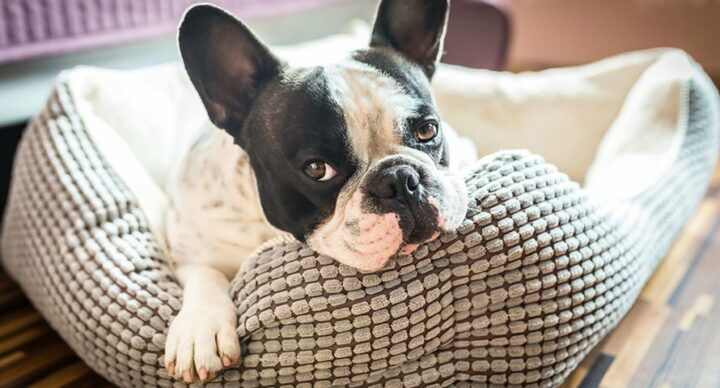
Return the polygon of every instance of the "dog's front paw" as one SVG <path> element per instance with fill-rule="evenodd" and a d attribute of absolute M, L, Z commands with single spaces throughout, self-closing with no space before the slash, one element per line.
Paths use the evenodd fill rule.
<path fill-rule="evenodd" d="M 202 306 L 185 305 L 171 323 L 165 346 L 165 364 L 169 376 L 181 379 L 189 384 L 197 378 L 202 381 L 212 380 L 223 368 L 234 364 L 240 360 L 240 347 L 236 329 L 237 319 L 234 306 L 229 300 L 225 303 L 209 302 Z"/>

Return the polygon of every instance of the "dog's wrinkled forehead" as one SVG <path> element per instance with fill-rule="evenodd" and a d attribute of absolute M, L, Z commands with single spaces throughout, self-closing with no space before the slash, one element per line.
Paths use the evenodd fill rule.
<path fill-rule="evenodd" d="M 429 85 L 424 76 L 418 71 L 414 72 L 410 65 L 403 69 L 390 58 L 375 57 L 376 61 L 368 60 L 373 58 L 367 53 L 358 53 L 354 58 L 326 67 L 327 86 L 332 100 L 336 102 L 343 116 L 350 150 L 361 167 L 366 167 L 381 158 L 397 152 L 398 147 L 403 141 L 403 136 L 408 120 L 418 113 L 421 107 L 432 105 L 431 94 L 424 91 Z"/>

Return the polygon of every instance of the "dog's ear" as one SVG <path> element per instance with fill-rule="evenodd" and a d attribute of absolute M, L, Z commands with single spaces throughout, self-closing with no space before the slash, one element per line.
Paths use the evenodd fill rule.
<path fill-rule="evenodd" d="M 379 5 L 370 43 L 370 47 L 389 47 L 401 53 L 407 58 L 421 67 L 429 79 L 432 77 L 442 52 L 442 48 L 449 8 L 448 0 L 383 0 Z"/>
<path fill-rule="evenodd" d="M 263 85 L 282 71 L 282 64 L 256 36 L 241 22 L 223 10 L 203 3 L 187 10 L 180 24 L 178 38 L 180 51 L 187 73 L 198 92 L 212 122 L 218 127 L 227 130 L 232 136 L 237 136 L 245 117 Z"/>

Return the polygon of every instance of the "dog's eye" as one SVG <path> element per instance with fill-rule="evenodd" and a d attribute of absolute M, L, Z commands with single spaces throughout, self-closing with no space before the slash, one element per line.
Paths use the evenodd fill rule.
<path fill-rule="evenodd" d="M 437 136 L 438 132 L 438 126 L 436 122 L 432 121 L 427 121 L 422 124 L 416 128 L 415 133 L 416 139 L 420 142 L 428 142 L 432 140 Z"/>
<path fill-rule="evenodd" d="M 310 178 L 317 181 L 327 181 L 331 179 L 337 175 L 337 172 L 328 164 L 324 162 L 315 160 L 307 163 L 303 169 L 303 172 Z"/>

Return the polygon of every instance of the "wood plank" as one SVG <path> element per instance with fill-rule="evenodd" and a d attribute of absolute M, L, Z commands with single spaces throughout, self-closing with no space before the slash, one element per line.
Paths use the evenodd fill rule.
<path fill-rule="evenodd" d="M 668 356 L 674 353 L 682 334 L 678 329 L 679 315 L 674 311 L 665 321 L 665 323 L 657 333 L 652 343 L 646 352 L 638 361 L 639 364 L 635 370 L 631 379 L 626 385 L 628 386 L 647 387 L 656 386 L 663 381 L 657 378 L 657 377 L 665 367 L 666 360 Z"/>
<path fill-rule="evenodd" d="M 25 299 L 25 298 L 22 292 L 19 288 L 10 288 L 0 292 L 0 311 L 8 310 L 12 307 L 17 305 Z"/>
<path fill-rule="evenodd" d="M 77 358 L 67 345 L 57 338 L 50 338 L 47 340 L 43 341 L 43 346 L 34 346 L 32 350 L 27 352 L 27 356 L 20 361 L 13 364 L 6 368 L 0 369 L 0 386 L 5 387 L 14 387 L 25 386 L 30 382 L 42 376 L 46 375 L 51 371 L 61 365 L 69 362 Z"/>
<path fill-rule="evenodd" d="M 580 364 L 570 375 L 561 386 L 561 388 L 574 388 L 578 387 L 586 376 L 590 368 L 586 365 Z"/>
<path fill-rule="evenodd" d="M 574 388 L 579 386 L 593 365 L 597 360 L 601 350 L 601 346 L 597 346 L 590 351 L 590 352 L 580 363 L 576 369 L 566 380 L 561 386 L 563 388 Z"/>
<path fill-rule="evenodd" d="M 82 379 L 77 381 L 72 384 L 72 388 L 117 388 L 99 375 L 94 373 L 88 376 L 87 376 Z"/>
<path fill-rule="evenodd" d="M 592 366 L 588 372 L 579 385 L 580 388 L 593 388 L 598 387 L 600 382 L 604 377 L 608 370 L 614 362 L 615 360 L 613 356 L 601 353 L 596 361 Z"/>
<path fill-rule="evenodd" d="M 43 322 L 33 325 L 15 334 L 0 341 L 0 354 L 2 354 L 15 350 L 21 346 L 39 338 L 51 332 L 50 328 L 46 323 Z"/>
<path fill-rule="evenodd" d="M 698 316 L 693 325 L 693 330 L 683 331 L 678 331 L 677 338 L 674 342 L 674 346 L 666 352 L 652 381 L 651 385 L 664 384 L 674 387 L 685 386 L 694 388 L 705 363 L 712 358 L 708 352 L 711 334 L 717 327 L 716 323 L 708 321 L 707 317 Z"/>
<path fill-rule="evenodd" d="M 698 374 L 696 387 L 720 387 L 720 357 L 720 335 L 717 334 L 717 325 L 720 320 L 720 309 L 716 309 L 713 315 L 707 318 L 709 322 L 713 322 L 714 327 L 709 329 L 708 333 L 708 338 L 704 345 L 707 350 L 706 356 L 703 360 L 702 368 Z"/>
<path fill-rule="evenodd" d="M 69 386 L 80 379 L 93 373 L 93 372 L 83 361 L 79 360 L 54 372 L 41 379 L 34 382 L 27 387 L 31 388 L 57 388 Z"/>
<path fill-rule="evenodd" d="M 710 186 L 711 190 L 720 188 L 720 164 L 718 164 L 718 166 L 714 171 L 713 175 L 711 179 Z"/>
<path fill-rule="evenodd" d="M 639 299 L 659 305 L 666 304 L 674 290 L 685 274 L 695 252 L 720 213 L 720 199 L 712 198 L 705 198 L 699 208 L 680 234 L 667 256 L 647 283 L 642 292 Z"/>
<path fill-rule="evenodd" d="M 630 380 L 645 354 L 651 346 L 656 335 L 662 326 L 670 312 L 667 307 L 646 302 L 638 301 L 637 304 L 645 303 L 647 308 L 645 312 L 638 317 L 634 324 L 637 329 L 633 330 L 632 341 L 628 341 L 623 344 L 616 351 L 617 355 L 614 361 L 605 374 L 603 378 L 600 382 L 600 387 L 617 387 L 626 386 Z"/>
<path fill-rule="evenodd" d="M 4 316 L 0 316 L 0 339 L 17 331 L 40 321 L 41 321 L 41 316 L 29 306 L 16 311 L 11 312 Z"/>
<path fill-rule="evenodd" d="M 77 357 L 68 346 L 58 338 L 50 337 L 42 338 L 42 347 L 37 344 L 29 349 L 26 357 L 7 368 L 0 369 L 0 387 L 15 387 L 26 386 L 30 382 L 51 373 L 59 366 L 77 360 Z"/>
<path fill-rule="evenodd" d="M 700 257 L 696 252 L 692 271 L 685 275 L 681 298 L 675 297 L 671 298 L 680 302 L 667 305 L 672 311 L 665 324 L 656 336 L 651 348 L 646 353 L 628 385 L 634 387 L 658 386 L 667 382 L 670 386 L 707 386 L 692 383 L 701 377 L 705 380 L 712 381 L 720 374 L 720 368 L 713 369 L 701 366 L 706 362 L 720 358 L 720 347 L 712 346 L 716 336 L 716 328 L 706 326 L 708 321 L 720 322 L 720 317 L 707 317 L 711 314 L 718 314 L 717 304 L 720 299 L 720 284 L 716 281 L 720 270 L 719 254 L 720 246 L 716 237 L 712 237 L 715 241 L 706 245 Z M 720 365 L 719 361 L 713 365 Z"/>
<path fill-rule="evenodd" d="M 12 364 L 20 360 L 25 357 L 25 353 L 21 351 L 15 351 L 3 356 L 0 356 L 0 369 L 7 367 Z"/>
<path fill-rule="evenodd" d="M 627 343 L 632 342 L 637 331 L 641 330 L 647 315 L 653 313 L 653 304 L 645 301 L 637 301 L 617 326 L 606 338 L 602 346 L 602 352 L 610 355 L 617 356 L 620 354 L 623 348 Z"/>
<path fill-rule="evenodd" d="M 695 301 L 691 307 L 691 308 L 687 310 L 679 324 L 679 330 L 686 331 L 690 330 L 697 316 L 702 316 L 707 315 L 711 311 L 714 301 L 714 297 L 709 294 L 701 294 Z"/>
<path fill-rule="evenodd" d="M 0 273 L 0 292 L 13 288 L 17 288 L 17 285 L 5 274 L 1 272 Z"/>

